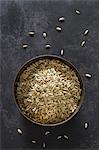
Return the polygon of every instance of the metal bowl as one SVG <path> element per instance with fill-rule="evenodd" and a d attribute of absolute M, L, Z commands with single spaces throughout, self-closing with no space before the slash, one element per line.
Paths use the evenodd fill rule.
<path fill-rule="evenodd" d="M 84 85 L 81 77 L 78 71 L 74 66 L 73 64 L 63 58 L 60 57 L 55 55 L 40 55 L 42 56 L 38 56 L 30 60 L 23 65 L 17 74 L 14 82 L 14 95 L 16 104 L 18 108 L 22 115 L 33 123 L 44 126 L 54 126 L 59 125 L 65 123 L 70 120 L 76 115 L 80 108 L 84 99 L 84 90 L 85 92 L 84 87 Z M 33 63 L 39 60 L 43 60 L 44 59 L 50 59 L 50 60 L 52 59 L 59 60 L 70 67 L 70 68 L 74 70 L 80 82 L 80 88 L 82 89 L 80 103 L 79 101 L 79 105 L 72 115 L 71 116 L 65 120 L 58 123 L 48 124 L 44 124 L 36 122 L 31 119 L 25 115 L 23 114 L 22 110 L 21 110 L 17 100 L 16 92 L 17 84 L 20 78 L 20 76 L 23 72 L 28 67 Z"/>

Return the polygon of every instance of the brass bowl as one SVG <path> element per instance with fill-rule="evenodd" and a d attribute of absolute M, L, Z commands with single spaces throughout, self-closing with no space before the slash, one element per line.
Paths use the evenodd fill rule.
<path fill-rule="evenodd" d="M 59 125 L 65 123 L 70 120 L 76 115 L 80 108 L 83 102 L 84 98 L 84 94 L 85 90 L 84 89 L 84 85 L 81 77 L 78 71 L 74 66 L 73 64 L 61 57 L 54 55 L 42 55 L 35 57 L 25 63 L 21 68 L 17 74 L 14 82 L 14 95 L 16 104 L 18 108 L 22 115 L 33 123 L 44 126 L 54 126 Z M 79 80 L 80 84 L 80 88 L 82 89 L 81 96 L 80 100 L 79 105 L 76 110 L 75 110 L 73 114 L 71 114 L 71 116 L 65 120 L 58 123 L 48 124 L 44 124 L 36 122 L 31 119 L 24 114 L 20 108 L 20 107 L 17 101 L 16 90 L 17 84 L 19 80 L 20 76 L 23 72 L 28 67 L 33 63 L 39 60 L 43 60 L 44 59 L 52 59 L 59 60 L 70 67 L 70 68 L 74 70 Z"/>

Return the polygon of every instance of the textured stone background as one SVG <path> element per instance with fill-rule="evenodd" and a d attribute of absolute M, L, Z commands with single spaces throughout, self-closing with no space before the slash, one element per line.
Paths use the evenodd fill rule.
<path fill-rule="evenodd" d="M 99 149 L 99 0 L 95 1 L 87 1 L 60 0 L 62 1 L 42 0 L 4 0 L 0 1 L 1 10 L 0 14 L 1 26 L 1 30 L 2 34 L 0 34 L 1 42 L 0 58 L 1 72 L 1 95 L 0 100 L 2 104 L 0 102 L 0 109 L 1 117 L 0 121 L 1 131 L 1 149 L 41 149 L 42 147 L 42 142 L 46 142 L 47 148 L 58 149 Z M 13 83 L 17 72 L 24 62 L 35 56 L 42 54 L 52 54 L 61 55 L 59 50 L 63 47 L 65 51 L 63 57 L 69 60 L 77 67 L 81 74 L 84 80 L 86 91 L 85 96 L 85 100 L 81 109 L 79 112 L 72 120 L 65 124 L 57 127 L 50 128 L 46 128 L 40 127 L 31 123 L 24 118 L 22 116 L 17 109 L 14 102 L 13 93 Z M 57 142 L 56 137 L 62 134 L 66 134 L 70 138 L 67 140 L 61 139 Z M 34 29 L 35 33 L 35 37 L 33 38 L 28 37 L 27 32 Z M 84 73 L 88 72 L 92 74 L 92 78 L 93 79 L 89 80 L 84 77 Z M 61 33 L 57 33 L 55 29 L 56 25 L 60 25 L 63 29 Z M 59 23 L 57 19 L 61 16 L 65 16 L 65 23 Z M 16 131 L 17 128 L 22 128 L 23 132 L 22 136 L 18 135 Z M 50 43 L 52 46 L 50 50 L 46 50 L 44 47 L 46 43 Z M 43 30 L 48 33 L 47 39 L 43 39 L 42 35 Z M 48 137 L 44 137 L 44 132 L 49 129 L 51 133 Z M 89 127 L 86 131 L 84 128 L 84 122 L 89 122 Z M 89 34 L 85 37 L 83 33 L 85 29 L 89 29 Z M 23 42 L 29 45 L 25 51 L 22 47 Z M 82 40 L 86 40 L 86 43 L 84 47 L 81 47 L 80 44 Z M 81 11 L 81 15 L 75 14 L 75 9 L 79 9 Z M 32 139 L 37 140 L 37 144 L 34 145 L 31 143 Z"/>

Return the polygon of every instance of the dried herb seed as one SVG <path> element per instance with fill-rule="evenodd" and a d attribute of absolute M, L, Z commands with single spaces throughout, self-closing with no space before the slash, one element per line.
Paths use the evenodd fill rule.
<path fill-rule="evenodd" d="M 34 36 L 34 31 L 31 31 L 27 33 L 31 36 Z"/>
<path fill-rule="evenodd" d="M 58 136 L 57 139 L 61 139 L 62 137 L 63 136 Z"/>
<path fill-rule="evenodd" d="M 37 142 L 34 140 L 32 140 L 32 143 L 35 144 Z"/>
<path fill-rule="evenodd" d="M 84 128 L 87 129 L 88 127 L 88 123 L 86 121 L 84 124 Z"/>
<path fill-rule="evenodd" d="M 47 49 L 51 48 L 51 45 L 47 44 L 45 46 L 46 50 Z"/>
<path fill-rule="evenodd" d="M 91 78 L 93 76 L 91 74 L 87 73 L 84 75 L 88 78 Z"/>
<path fill-rule="evenodd" d="M 62 28 L 58 26 L 56 28 L 57 31 L 61 32 Z"/>
<path fill-rule="evenodd" d="M 45 39 L 47 37 L 47 33 L 46 32 L 42 32 L 44 33 L 42 34 Z"/>
<path fill-rule="evenodd" d="M 80 11 L 78 10 L 74 11 L 76 12 L 76 14 L 80 15 Z"/>
<path fill-rule="evenodd" d="M 64 17 L 60 17 L 59 20 L 59 22 L 64 22 L 65 20 L 65 18 Z"/>
<path fill-rule="evenodd" d="M 29 46 L 26 44 L 24 44 L 23 47 L 25 49 Z"/>
<path fill-rule="evenodd" d="M 68 139 L 68 136 L 66 135 L 63 136 L 65 137 L 63 138 Z"/>
<path fill-rule="evenodd" d="M 43 142 L 43 148 L 47 147 L 46 146 L 45 142 L 44 144 Z"/>
<path fill-rule="evenodd" d="M 21 136 L 23 132 L 22 131 L 22 130 L 18 128 L 17 131 Z"/>
<path fill-rule="evenodd" d="M 85 45 L 86 41 L 82 41 L 81 43 L 81 47 L 83 47 Z"/>
<path fill-rule="evenodd" d="M 47 135 L 51 132 L 49 131 L 47 131 L 46 130 L 45 135 Z"/>
<path fill-rule="evenodd" d="M 64 50 L 62 48 L 60 52 L 61 56 L 65 55 L 64 54 Z"/>
<path fill-rule="evenodd" d="M 85 36 L 88 35 L 89 31 L 87 28 L 84 33 Z"/>

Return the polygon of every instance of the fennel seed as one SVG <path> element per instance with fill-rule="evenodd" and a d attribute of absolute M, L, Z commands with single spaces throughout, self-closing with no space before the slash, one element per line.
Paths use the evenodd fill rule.
<path fill-rule="evenodd" d="M 91 74 L 87 73 L 84 75 L 88 78 L 91 78 L 93 76 Z"/>
<path fill-rule="evenodd" d="M 63 137 L 61 135 L 57 137 L 57 139 L 61 139 Z"/>
<path fill-rule="evenodd" d="M 35 144 L 37 142 L 34 140 L 32 140 L 32 143 Z"/>
<path fill-rule="evenodd" d="M 58 26 L 56 28 L 57 31 L 61 32 L 62 28 Z"/>
<path fill-rule="evenodd" d="M 34 31 L 30 31 L 29 33 L 28 31 L 28 35 L 32 36 L 33 38 L 34 34 Z"/>
<path fill-rule="evenodd" d="M 65 20 L 65 18 L 64 17 L 60 17 L 58 20 L 60 21 L 58 22 L 64 22 Z"/>
<path fill-rule="evenodd" d="M 46 130 L 45 135 L 47 135 L 51 132 L 49 131 L 47 131 Z"/>
<path fill-rule="evenodd" d="M 88 127 L 88 123 L 86 121 L 84 124 L 84 128 L 87 129 Z"/>
<path fill-rule="evenodd" d="M 44 33 L 42 34 L 45 39 L 47 37 L 47 33 L 46 32 L 42 32 Z"/>
<path fill-rule="evenodd" d="M 44 144 L 43 142 L 43 148 L 47 147 L 46 146 L 45 142 Z"/>
<path fill-rule="evenodd" d="M 68 136 L 66 135 L 63 136 L 65 137 L 63 138 L 68 139 Z"/>
<path fill-rule="evenodd" d="M 78 10 L 74 11 L 76 12 L 76 14 L 80 15 L 80 11 Z"/>
<path fill-rule="evenodd" d="M 82 41 L 81 43 L 81 47 L 83 47 L 85 45 L 86 41 Z"/>
<path fill-rule="evenodd" d="M 23 48 L 25 49 L 29 46 L 27 44 L 23 44 Z"/>
<path fill-rule="evenodd" d="M 65 55 L 64 54 L 64 50 L 62 48 L 60 52 L 61 56 Z"/>
<path fill-rule="evenodd" d="M 21 136 L 23 132 L 22 131 L 19 127 L 17 130 L 17 131 Z"/>
<path fill-rule="evenodd" d="M 47 49 L 51 48 L 51 45 L 50 44 L 46 44 L 45 47 Z"/>
<path fill-rule="evenodd" d="M 89 31 L 87 28 L 84 32 L 85 37 L 87 34 L 88 36 Z"/>

